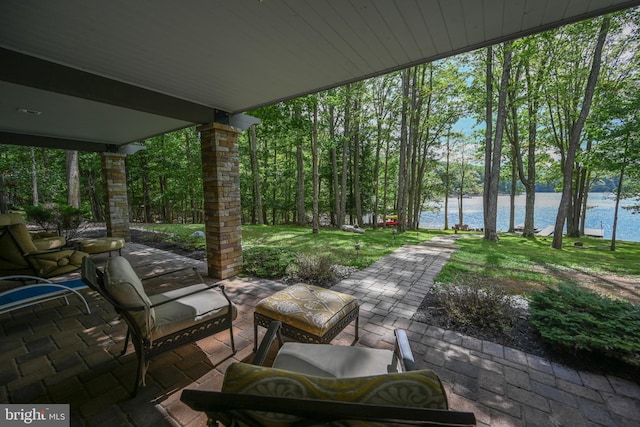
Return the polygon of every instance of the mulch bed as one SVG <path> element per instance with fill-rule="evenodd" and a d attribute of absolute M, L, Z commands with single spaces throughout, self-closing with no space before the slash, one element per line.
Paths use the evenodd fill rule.
<path fill-rule="evenodd" d="M 440 309 L 433 292 L 429 292 L 414 315 L 413 320 L 445 329 L 455 331 L 476 338 L 520 350 L 526 353 L 539 356 L 551 361 L 576 369 L 604 375 L 612 375 L 640 383 L 640 369 L 605 355 L 582 352 L 575 354 L 569 354 L 556 351 L 545 344 L 537 330 L 529 321 L 530 316 L 527 309 L 517 309 L 515 317 L 512 321 L 511 329 L 504 331 L 493 329 L 485 329 L 472 326 L 461 326 L 454 323 L 444 310 Z"/>

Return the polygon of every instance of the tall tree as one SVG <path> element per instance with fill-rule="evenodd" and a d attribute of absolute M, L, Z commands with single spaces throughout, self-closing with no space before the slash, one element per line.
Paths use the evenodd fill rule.
<path fill-rule="evenodd" d="M 581 134 L 591 106 L 600 69 L 603 48 L 605 43 L 608 32 L 611 18 L 608 16 L 603 17 L 596 46 L 594 51 L 591 69 L 585 90 L 582 106 L 577 121 L 573 125 L 571 130 L 568 149 L 564 165 L 563 178 L 563 190 L 554 228 L 554 236 L 552 244 L 553 249 L 562 249 L 563 234 L 566 218 L 569 210 L 572 192 L 573 171 L 577 148 L 581 140 Z"/>
<path fill-rule="evenodd" d="M 34 206 L 39 206 L 38 185 L 38 180 L 37 165 L 36 160 L 35 151 L 34 147 L 30 147 L 31 161 L 31 166 L 32 188 L 32 198 L 33 198 L 32 202 Z"/>
<path fill-rule="evenodd" d="M 67 204 L 75 208 L 80 208 L 80 174 L 78 160 L 78 152 L 74 150 L 66 150 L 66 165 L 67 187 Z"/>
<path fill-rule="evenodd" d="M 400 134 L 398 182 L 397 209 L 398 213 L 397 230 L 400 232 L 406 232 L 407 206 L 407 186 L 408 182 L 407 163 L 408 137 L 408 127 L 410 79 L 411 72 L 410 68 L 402 71 L 402 94 Z"/>
<path fill-rule="evenodd" d="M 499 239 L 497 232 L 497 208 L 500 173 L 503 134 L 506 121 L 506 101 L 511 69 L 512 45 L 511 41 L 503 44 L 503 66 L 498 101 L 498 111 L 496 119 L 496 128 L 491 151 L 491 158 L 489 170 L 485 170 L 485 181 L 489 180 L 488 193 L 484 195 L 486 208 L 484 238 L 485 240 L 498 241 Z M 488 75 L 486 79 L 491 79 L 492 75 Z M 488 97 L 492 95 L 488 92 Z"/>
<path fill-rule="evenodd" d="M 264 224 L 261 183 L 258 158 L 257 143 L 256 125 L 250 126 L 249 133 L 251 166 L 253 177 L 253 184 L 255 213 L 254 222 L 258 224 Z"/>
<path fill-rule="evenodd" d="M 313 217 L 312 221 L 313 233 L 315 234 L 319 233 L 319 177 L 318 164 L 319 160 L 318 155 L 318 109 L 317 100 L 313 99 L 313 105 L 312 120 L 313 124 L 312 141 L 312 168 L 313 182 L 312 217 Z"/>

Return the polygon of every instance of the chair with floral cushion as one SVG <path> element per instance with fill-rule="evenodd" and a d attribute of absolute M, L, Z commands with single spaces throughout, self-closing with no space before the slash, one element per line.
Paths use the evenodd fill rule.
<path fill-rule="evenodd" d="M 350 426 L 413 425 L 444 426 L 471 426 L 476 424 L 474 413 L 450 411 L 445 390 L 438 376 L 430 370 L 417 370 L 405 331 L 396 330 L 396 351 L 348 346 L 287 342 L 279 349 L 271 368 L 239 362 L 230 365 L 225 374 L 221 392 L 197 390 L 184 390 L 180 399 L 192 408 L 207 413 L 210 425 L 218 423 L 227 426 L 273 426 L 278 427 L 322 425 Z M 277 333 L 281 323 L 276 321 L 271 324 L 253 362 L 261 364 Z"/>

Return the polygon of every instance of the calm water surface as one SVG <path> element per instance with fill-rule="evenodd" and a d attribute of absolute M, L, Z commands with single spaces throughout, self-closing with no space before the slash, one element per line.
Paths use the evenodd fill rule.
<path fill-rule="evenodd" d="M 589 193 L 585 228 L 604 229 L 604 239 L 611 239 L 615 204 L 615 200 L 610 193 Z M 541 229 L 551 225 L 554 225 L 561 196 L 561 193 L 536 193 L 535 216 L 535 227 Z M 640 215 L 634 215 L 628 210 L 620 208 L 618 214 L 618 223 L 616 239 L 620 240 L 640 242 Z M 473 228 L 483 228 L 483 220 L 482 197 L 463 198 L 463 207 L 464 223 Z M 444 228 L 444 201 L 441 201 L 439 212 L 422 212 L 420 226 L 428 228 Z M 509 224 L 509 196 L 505 195 L 498 198 L 498 209 L 497 230 L 507 232 Z M 520 195 L 515 198 L 515 225 L 523 224 L 525 212 L 525 195 Z M 449 228 L 458 222 L 458 210 L 457 199 L 449 198 Z M 633 199 L 621 201 L 621 207 L 636 204 Z"/>

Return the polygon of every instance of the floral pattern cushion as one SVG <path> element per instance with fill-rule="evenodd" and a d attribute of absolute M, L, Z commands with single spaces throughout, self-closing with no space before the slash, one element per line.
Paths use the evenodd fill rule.
<path fill-rule="evenodd" d="M 230 365 L 226 372 L 222 388 L 222 392 L 237 393 L 262 396 L 288 397 L 361 403 L 384 406 L 393 406 L 419 408 L 448 409 L 447 397 L 443 386 L 437 375 L 433 371 L 422 370 L 400 373 L 341 379 L 317 377 L 279 369 L 251 365 L 243 363 L 235 363 Z M 263 425 L 278 427 L 295 425 L 300 419 L 294 416 L 253 411 L 246 411 L 245 415 Z M 229 425 L 233 420 L 223 413 L 216 415 L 225 425 Z M 352 421 L 341 425 L 371 425 Z"/>
<path fill-rule="evenodd" d="M 274 320 L 278 320 L 289 325 L 305 331 L 317 336 L 322 336 L 350 312 L 359 306 L 356 297 L 316 286 L 300 284 L 295 284 L 260 301 L 256 307 L 255 312 Z"/>

